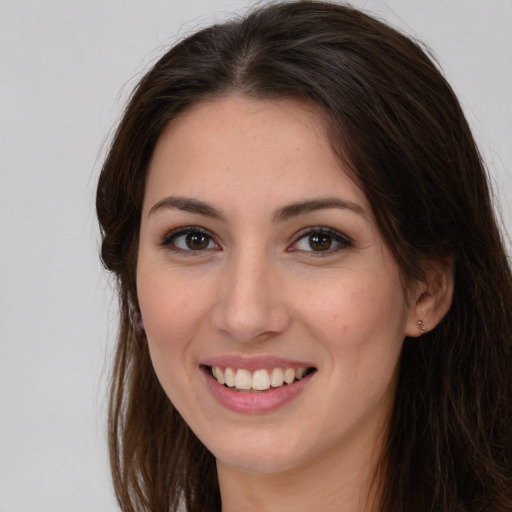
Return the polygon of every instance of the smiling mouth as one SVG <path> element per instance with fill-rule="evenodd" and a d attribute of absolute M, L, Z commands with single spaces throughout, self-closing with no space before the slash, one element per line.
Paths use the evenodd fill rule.
<path fill-rule="evenodd" d="M 315 367 L 289 368 L 284 368 L 278 367 L 270 369 L 259 369 L 252 372 L 247 369 L 215 366 L 205 366 L 208 373 L 220 384 L 235 391 L 246 393 L 262 393 L 290 385 L 317 371 Z"/>

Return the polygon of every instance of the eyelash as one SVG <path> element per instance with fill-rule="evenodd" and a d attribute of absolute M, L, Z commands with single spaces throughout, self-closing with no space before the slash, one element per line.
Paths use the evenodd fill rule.
<path fill-rule="evenodd" d="M 212 249 L 208 247 L 211 243 L 215 244 L 215 248 L 218 249 L 219 245 L 214 240 L 211 234 L 205 229 L 199 226 L 185 226 L 173 230 L 165 234 L 159 244 L 177 253 L 189 255 L 196 255 L 207 249 Z M 208 240 L 207 246 L 203 249 L 184 249 L 176 246 L 176 240 L 181 237 L 185 237 L 188 235 L 193 235 L 197 234 L 205 236 Z"/>
<path fill-rule="evenodd" d="M 352 240 L 348 237 L 335 229 L 324 226 L 316 226 L 312 227 L 308 227 L 301 230 L 294 235 L 294 241 L 292 245 L 288 250 L 290 252 L 301 251 L 313 257 L 324 257 L 338 252 L 343 249 L 354 246 Z M 311 249 L 311 237 L 316 235 L 324 235 L 330 239 L 329 247 L 325 250 L 319 250 L 317 251 L 313 250 L 307 251 L 300 249 L 294 249 L 292 246 L 303 240 L 310 239 L 309 245 Z M 332 244 L 332 240 L 337 244 L 333 249 Z"/>
<path fill-rule="evenodd" d="M 294 235 L 292 245 L 286 250 L 289 252 L 302 252 L 315 257 L 324 257 L 337 252 L 345 248 L 354 246 L 352 240 L 338 231 L 334 229 L 323 226 L 306 227 Z M 185 226 L 173 230 L 165 234 L 160 241 L 160 245 L 168 248 L 174 252 L 182 254 L 192 255 L 196 255 L 208 249 L 212 249 L 209 244 L 215 244 L 214 250 L 220 248 L 209 231 L 199 226 Z M 308 250 L 293 248 L 294 245 L 307 238 L 316 235 L 323 235 L 330 239 L 328 247 L 324 250 L 315 251 L 311 246 L 311 238 L 308 246 L 313 250 Z M 202 235 L 208 239 L 207 244 L 204 248 L 196 249 L 186 249 L 176 246 L 176 239 L 196 234 Z M 332 249 L 332 240 L 337 244 Z"/>

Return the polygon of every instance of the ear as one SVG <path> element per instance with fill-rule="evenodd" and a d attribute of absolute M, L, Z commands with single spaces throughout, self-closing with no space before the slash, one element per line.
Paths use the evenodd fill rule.
<path fill-rule="evenodd" d="M 417 282 L 410 299 L 411 303 L 405 332 L 406 336 L 413 337 L 418 337 L 425 333 L 434 329 L 443 318 L 449 310 L 451 305 L 453 296 L 454 281 L 453 258 L 447 257 L 427 262 L 424 267 L 425 279 Z"/>

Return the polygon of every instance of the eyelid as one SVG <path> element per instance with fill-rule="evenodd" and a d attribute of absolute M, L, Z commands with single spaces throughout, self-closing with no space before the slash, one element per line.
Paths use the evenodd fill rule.
<path fill-rule="evenodd" d="M 292 236 L 291 244 L 287 247 L 287 252 L 299 252 L 306 253 L 310 256 L 326 256 L 331 255 L 345 248 L 354 246 L 351 238 L 336 229 L 321 225 L 309 226 L 301 229 Z M 213 249 L 220 250 L 221 246 L 214 235 L 208 230 L 200 226 L 193 225 L 181 226 L 165 232 L 158 240 L 158 245 L 166 248 L 174 252 L 189 255 L 197 255 L 200 253 L 210 251 Z M 172 244 L 178 237 L 192 233 L 205 234 L 215 246 L 215 248 L 207 248 L 195 250 L 191 249 L 183 249 Z M 336 242 L 335 246 L 324 251 L 306 250 L 294 248 L 298 241 L 315 234 L 321 234 L 329 236 Z"/>
<path fill-rule="evenodd" d="M 327 256 L 336 253 L 340 250 L 349 247 L 353 247 L 353 240 L 349 237 L 336 229 L 321 225 L 311 226 L 302 229 L 293 235 L 292 239 L 292 243 L 287 250 L 289 252 L 300 251 L 315 256 Z M 292 246 L 307 236 L 315 235 L 313 234 L 322 234 L 330 236 L 339 245 L 324 251 L 305 251 L 298 249 L 294 249 Z"/>
<path fill-rule="evenodd" d="M 178 237 L 192 233 L 200 233 L 210 238 L 210 240 L 216 245 L 216 249 L 220 249 L 220 245 L 216 240 L 214 235 L 208 230 L 200 226 L 192 225 L 187 226 L 181 226 L 166 232 L 158 239 L 158 245 L 166 248 L 174 252 L 192 255 L 207 251 L 207 248 L 200 250 L 185 250 L 173 245 L 173 241 Z"/>

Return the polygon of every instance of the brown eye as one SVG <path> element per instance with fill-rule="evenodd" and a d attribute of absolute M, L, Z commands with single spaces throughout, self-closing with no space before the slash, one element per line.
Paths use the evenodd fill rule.
<path fill-rule="evenodd" d="M 198 232 L 186 234 L 186 244 L 189 249 L 194 251 L 206 249 L 209 245 L 210 239 L 206 234 Z"/>
<path fill-rule="evenodd" d="M 316 233 L 308 236 L 308 241 L 310 248 L 314 251 L 325 251 L 330 249 L 333 243 L 332 239 L 329 235 L 322 233 Z"/>
<path fill-rule="evenodd" d="M 342 250 L 353 246 L 351 239 L 337 230 L 324 226 L 314 226 L 302 230 L 296 234 L 296 241 L 290 246 L 289 251 L 293 252 L 298 251 L 312 255 L 325 256 L 336 253 Z"/>
<path fill-rule="evenodd" d="M 191 254 L 212 249 L 219 250 L 220 248 L 215 242 L 211 235 L 202 228 L 193 226 L 185 226 L 172 231 L 162 238 L 161 245 L 166 247 L 176 252 L 187 253 Z"/>

